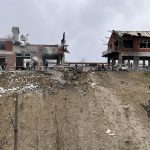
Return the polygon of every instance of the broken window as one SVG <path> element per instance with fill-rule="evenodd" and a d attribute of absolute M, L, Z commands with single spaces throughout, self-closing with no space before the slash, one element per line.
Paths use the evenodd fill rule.
<path fill-rule="evenodd" d="M 0 50 L 5 50 L 5 43 L 4 42 L 0 42 Z"/>
<path fill-rule="evenodd" d="M 141 40 L 140 43 L 140 48 L 150 48 L 150 40 Z"/>
<path fill-rule="evenodd" d="M 114 44 L 115 47 L 118 47 L 118 41 L 115 41 Z"/>
<path fill-rule="evenodd" d="M 123 40 L 123 44 L 124 48 L 133 48 L 133 40 Z"/>
<path fill-rule="evenodd" d="M 30 57 L 30 54 L 28 53 L 25 54 L 26 57 Z"/>
<path fill-rule="evenodd" d="M 18 57 L 23 55 L 21 53 L 17 53 L 16 56 L 18 56 Z"/>

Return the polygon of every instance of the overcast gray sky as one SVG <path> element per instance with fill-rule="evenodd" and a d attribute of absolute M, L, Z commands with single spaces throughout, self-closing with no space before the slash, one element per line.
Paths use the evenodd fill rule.
<path fill-rule="evenodd" d="M 150 3 L 149 0 L 6 0 L 1 2 L 1 7 L 0 16 L 1 20 L 0 31 L 0 36 L 3 37 L 3 36 L 11 33 L 11 26 L 20 26 L 20 32 L 25 34 L 29 34 L 30 43 L 34 43 L 36 44 L 40 43 L 47 44 L 58 44 L 62 37 L 63 32 L 67 32 L 66 33 L 67 44 L 69 44 L 69 48 L 70 54 L 66 54 L 66 60 L 71 61 L 79 61 L 84 58 L 87 61 L 106 61 L 101 56 L 102 51 L 106 49 L 106 45 L 103 41 L 109 40 L 106 37 L 110 36 L 110 31 L 114 29 L 117 30 L 150 30 L 150 11 L 149 7 Z"/>

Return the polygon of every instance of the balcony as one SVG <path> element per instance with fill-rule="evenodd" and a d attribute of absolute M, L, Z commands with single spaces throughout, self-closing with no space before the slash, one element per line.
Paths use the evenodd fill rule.
<path fill-rule="evenodd" d="M 116 49 L 111 48 L 107 49 L 107 50 L 102 52 L 102 57 L 104 57 L 112 53 L 117 53 L 119 51 Z"/>

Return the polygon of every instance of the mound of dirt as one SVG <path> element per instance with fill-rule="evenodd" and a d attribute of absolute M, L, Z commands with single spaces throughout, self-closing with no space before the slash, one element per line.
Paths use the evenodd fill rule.
<path fill-rule="evenodd" d="M 150 132 L 150 121 L 146 111 L 148 100 L 150 99 L 150 88 L 149 90 L 150 82 L 150 73 L 130 72 L 91 72 L 87 73 L 75 72 L 66 72 L 54 71 L 46 74 L 39 72 L 5 72 L 0 75 L 0 149 L 8 150 L 13 148 L 14 133 L 12 124 L 9 115 L 14 119 L 14 115 L 15 109 L 14 105 L 15 101 L 14 93 L 18 93 L 19 97 L 18 98 L 19 102 L 18 109 L 19 114 L 18 119 L 18 149 L 27 150 L 84 150 L 150 150 L 150 140 L 149 136 Z"/>

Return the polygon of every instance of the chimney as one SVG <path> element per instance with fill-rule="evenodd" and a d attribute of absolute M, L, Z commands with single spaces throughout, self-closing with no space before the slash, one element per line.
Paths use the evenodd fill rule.
<path fill-rule="evenodd" d="M 18 42 L 19 42 L 19 36 L 20 30 L 19 32 L 19 27 L 12 27 L 13 41 L 13 43 Z"/>

